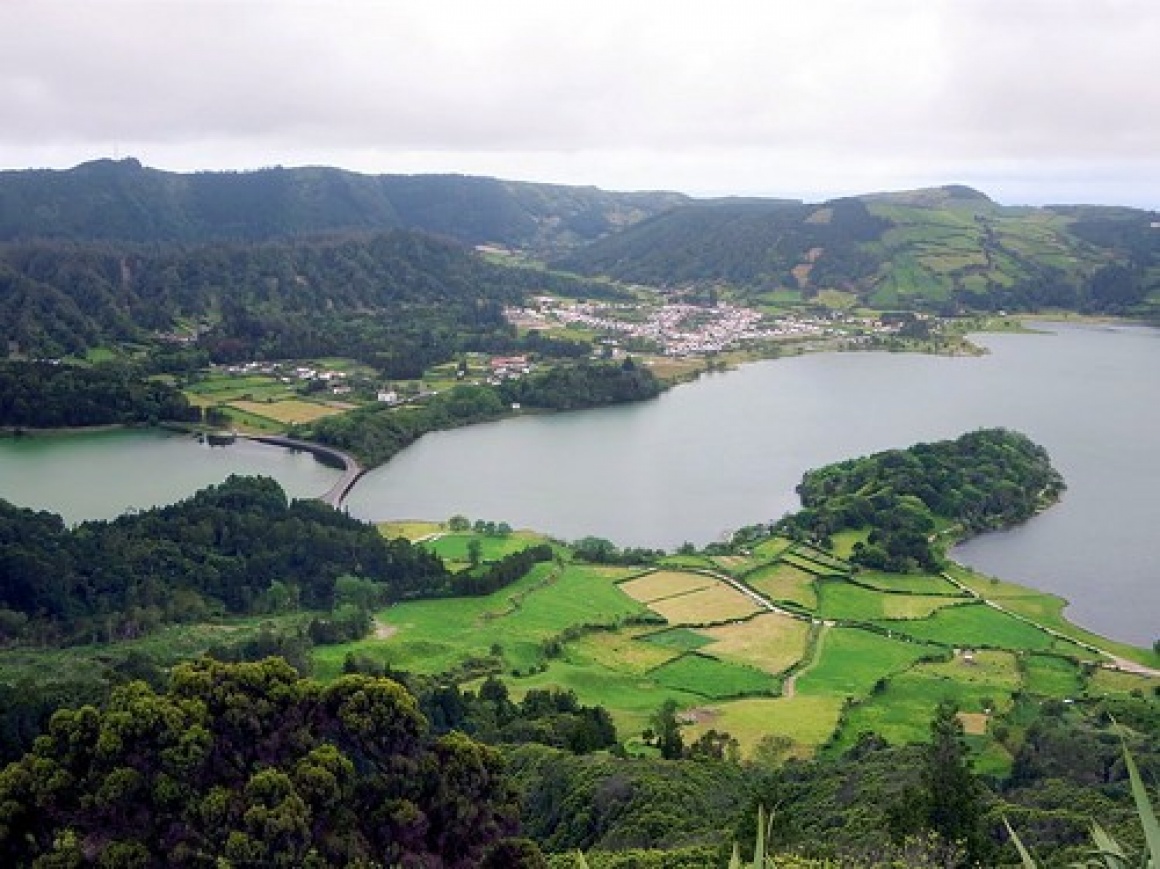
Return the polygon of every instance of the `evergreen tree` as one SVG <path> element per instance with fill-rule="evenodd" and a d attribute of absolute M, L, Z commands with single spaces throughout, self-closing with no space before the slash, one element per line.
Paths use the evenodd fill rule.
<path fill-rule="evenodd" d="M 953 701 L 943 700 L 939 705 L 931 722 L 931 742 L 927 748 L 923 776 L 926 827 L 935 832 L 949 845 L 962 847 L 965 857 L 965 865 L 977 865 L 984 862 L 987 843 L 983 832 L 984 792 L 981 784 L 972 771 L 957 706 Z"/>

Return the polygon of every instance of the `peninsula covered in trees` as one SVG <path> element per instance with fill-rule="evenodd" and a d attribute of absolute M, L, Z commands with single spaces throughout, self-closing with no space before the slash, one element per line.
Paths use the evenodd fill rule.
<path fill-rule="evenodd" d="M 827 545 L 833 532 L 869 529 L 866 540 L 856 543 L 850 560 L 868 567 L 903 572 L 912 569 L 935 570 L 941 563 L 940 534 L 955 539 L 1024 522 L 1057 499 L 1064 489 L 1063 479 L 1051 465 L 1047 452 L 1022 434 L 1004 429 L 987 429 L 968 433 L 955 440 L 922 444 L 838 463 L 806 473 L 798 489 L 804 508 L 777 523 L 775 531 Z"/>

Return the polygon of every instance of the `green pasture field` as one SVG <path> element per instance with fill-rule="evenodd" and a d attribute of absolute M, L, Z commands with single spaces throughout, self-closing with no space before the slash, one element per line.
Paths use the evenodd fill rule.
<path fill-rule="evenodd" d="M 104 345 L 91 348 L 86 352 L 84 359 L 90 363 L 100 363 L 113 361 L 119 358 L 119 353 L 114 348 Z"/>
<path fill-rule="evenodd" d="M 469 560 L 469 546 L 474 539 L 480 543 L 480 559 L 485 562 L 497 561 L 507 555 L 518 552 L 545 541 L 544 537 L 529 531 L 515 531 L 508 535 L 503 536 L 480 534 L 473 532 L 463 532 L 445 533 L 419 544 L 424 548 L 449 561 L 467 564 Z"/>
<path fill-rule="evenodd" d="M 1038 628 L 986 605 L 980 603 L 947 607 L 937 611 L 929 619 L 895 622 L 883 626 L 920 640 L 948 643 L 957 646 L 1002 648 L 1035 651 L 1055 651 L 1092 657 L 1089 653 L 1072 643 L 1054 638 Z"/>
<path fill-rule="evenodd" d="M 699 629 L 694 635 L 712 643 L 704 650 L 715 657 L 745 664 L 775 675 L 781 674 L 800 661 L 805 654 L 810 626 L 806 622 L 776 613 L 763 613 L 745 621 L 734 624 Z"/>
<path fill-rule="evenodd" d="M 750 556 L 736 555 L 728 556 L 715 556 L 709 559 L 709 567 L 730 575 L 736 577 L 740 576 L 760 566 L 763 562 Z"/>
<path fill-rule="evenodd" d="M 686 691 L 663 686 L 649 676 L 625 671 L 618 666 L 609 668 L 597 665 L 589 661 L 563 661 L 553 661 L 546 671 L 536 673 L 520 678 L 507 680 L 512 698 L 518 701 L 531 689 L 550 689 L 574 690 L 582 703 L 604 705 L 612 715 L 621 739 L 626 741 L 650 726 L 650 719 L 667 699 L 673 699 L 681 709 L 693 708 L 705 702 L 705 697 Z"/>
<path fill-rule="evenodd" d="M 188 385 L 185 390 L 189 395 L 216 402 L 226 402 L 236 400 L 249 400 L 258 401 L 286 399 L 297 397 L 298 393 L 291 384 L 284 383 L 279 378 L 268 375 L 245 375 L 211 374 L 202 379 Z"/>
<path fill-rule="evenodd" d="M 310 366 L 330 370 L 340 371 L 349 376 L 353 375 L 364 376 L 373 378 L 379 376 L 377 371 L 372 367 L 355 359 L 347 357 L 321 357 L 310 361 Z"/>
<path fill-rule="evenodd" d="M 968 735 L 966 739 L 967 745 L 972 754 L 974 771 L 979 774 L 999 778 L 1009 775 L 1014 762 L 1014 758 L 1004 745 L 998 741 L 989 737 Z"/>
<path fill-rule="evenodd" d="M 887 591 L 904 592 L 915 594 L 925 594 L 953 596 L 963 599 L 962 592 L 944 577 L 934 574 L 899 574 L 868 570 L 857 572 L 855 579 L 860 583 Z"/>
<path fill-rule="evenodd" d="M 815 301 L 833 310 L 847 310 L 855 307 L 858 303 L 858 296 L 853 293 L 831 289 L 827 289 L 819 292 L 815 297 Z"/>
<path fill-rule="evenodd" d="M 851 569 L 851 564 L 846 560 L 830 552 L 805 543 L 798 543 L 792 549 L 793 554 L 802 558 L 836 570 L 846 572 Z"/>
<path fill-rule="evenodd" d="M 761 560 L 768 561 L 772 560 L 787 550 L 793 545 L 793 541 L 785 537 L 775 536 L 763 541 L 752 549 L 752 555 Z"/>
<path fill-rule="evenodd" d="M 817 581 L 813 574 L 785 562 L 778 562 L 758 569 L 744 576 L 744 582 L 757 592 L 774 601 L 791 601 L 809 610 L 816 610 L 818 605 L 816 586 Z"/>
<path fill-rule="evenodd" d="M 608 670 L 641 676 L 678 657 L 689 649 L 663 643 L 651 642 L 651 638 L 656 636 L 654 626 L 642 627 L 628 627 L 617 630 L 593 632 L 567 644 L 562 655 L 562 661 L 574 664 L 590 663 Z M 708 642 L 685 629 L 675 629 L 672 633 L 684 633 L 703 646 Z"/>
<path fill-rule="evenodd" d="M 631 569 L 570 565 L 540 564 L 521 580 L 488 596 L 417 601 L 398 604 L 376 614 L 379 622 L 395 633 L 385 639 L 373 637 L 350 643 L 315 649 L 317 675 L 326 678 L 337 676 L 347 653 L 356 653 L 400 669 L 432 674 L 447 672 L 470 658 L 487 658 L 493 645 L 501 647 L 506 669 L 523 671 L 544 663 L 542 643 L 569 628 L 585 625 L 616 625 L 628 617 L 645 615 L 648 611 L 619 590 L 614 582 L 631 574 Z"/>
<path fill-rule="evenodd" d="M 680 627 L 653 632 L 641 637 L 643 641 L 649 644 L 681 652 L 694 651 L 712 643 L 712 639 L 703 632 Z"/>
<path fill-rule="evenodd" d="M 1078 696 L 1084 690 L 1085 680 L 1079 667 L 1070 660 L 1048 655 L 1028 655 L 1023 660 L 1023 687 L 1030 693 L 1043 696 L 1062 698 Z"/>
<path fill-rule="evenodd" d="M 1020 614 L 1061 633 L 1078 642 L 1090 644 L 1154 668 L 1160 668 L 1160 654 L 1100 636 L 1068 622 L 1063 615 L 1067 603 L 1063 598 L 1010 582 L 990 577 L 977 573 L 962 565 L 953 564 L 948 567 L 949 574 L 982 597 L 995 601 L 1010 611 Z M 1091 653 L 1083 652 L 1084 656 L 1091 657 Z"/>
<path fill-rule="evenodd" d="M 783 314 L 785 305 L 796 305 L 802 303 L 802 296 L 800 290 L 785 288 L 760 293 L 759 298 L 763 308 L 771 308 L 765 313 L 771 313 L 776 315 Z"/>
<path fill-rule="evenodd" d="M 827 579 L 818 581 L 820 596 L 817 612 L 822 618 L 848 620 L 897 620 L 926 618 L 939 609 L 962 600 L 950 597 L 884 593 L 870 590 L 841 579 Z"/>
<path fill-rule="evenodd" d="M 781 557 L 782 562 L 799 568 L 816 576 L 842 576 L 848 573 L 848 568 L 834 566 L 818 562 L 813 558 L 800 555 L 793 549 L 784 553 Z"/>
<path fill-rule="evenodd" d="M 816 660 L 797 680 L 796 691 L 798 695 L 813 696 L 859 697 L 868 694 L 879 679 L 886 678 L 910 667 L 922 657 L 941 653 L 938 647 L 891 638 L 869 631 L 855 628 L 833 627 L 822 636 Z"/>
<path fill-rule="evenodd" d="M 1160 684 L 1160 680 L 1150 677 L 1098 667 L 1088 680 L 1088 694 L 1095 696 L 1105 696 L 1110 694 L 1127 693 L 1139 691 L 1145 694 L 1154 690 Z"/>
<path fill-rule="evenodd" d="M 649 673 L 649 677 L 665 688 L 690 692 L 711 700 L 754 695 L 772 695 L 780 684 L 767 673 L 753 667 L 727 662 L 699 653 L 688 653 L 664 664 Z"/>
<path fill-rule="evenodd" d="M 280 433 L 286 431 L 286 426 L 274 419 L 249 412 L 228 405 L 221 408 L 230 420 L 233 427 L 242 430 L 269 433 Z"/>
<path fill-rule="evenodd" d="M 677 554 L 663 557 L 659 560 L 658 564 L 663 567 L 682 569 L 680 568 L 703 569 L 710 570 L 716 567 L 714 560 L 710 557 L 701 555 L 687 555 Z"/>
<path fill-rule="evenodd" d="M 843 559 L 848 559 L 852 555 L 854 544 L 858 542 L 866 542 L 867 534 L 866 530 L 848 529 L 831 534 L 831 539 L 834 556 Z"/>
<path fill-rule="evenodd" d="M 835 751 L 842 751 L 855 743 L 862 732 L 873 731 L 894 744 L 925 740 L 929 734 L 929 721 L 937 705 L 944 700 L 951 700 L 981 728 L 993 712 L 1010 708 L 1012 692 L 1018 689 L 1020 683 L 1013 655 L 1003 652 L 978 653 L 973 663 L 968 663 L 960 656 L 947 663 L 921 663 L 887 680 L 883 688 L 857 700 L 848 710 L 846 719 L 834 745 Z"/>
<path fill-rule="evenodd" d="M 698 707 L 694 710 L 696 722 L 684 728 L 686 742 L 691 742 L 710 728 L 730 733 L 739 742 L 743 756 L 750 756 L 759 742 L 766 737 L 785 737 L 791 741 L 790 756 L 808 757 L 832 735 L 838 723 L 844 699 L 837 696 L 798 696 L 792 698 L 746 698 Z"/>
<path fill-rule="evenodd" d="M 929 738 L 929 722 L 940 700 L 949 699 L 961 702 L 961 692 L 954 690 L 954 686 L 941 680 L 934 680 L 915 674 L 907 673 L 892 679 L 880 693 L 857 701 L 848 709 L 846 718 L 834 742 L 834 751 L 841 752 L 853 746 L 862 732 L 873 731 L 894 745 L 924 741 Z"/>

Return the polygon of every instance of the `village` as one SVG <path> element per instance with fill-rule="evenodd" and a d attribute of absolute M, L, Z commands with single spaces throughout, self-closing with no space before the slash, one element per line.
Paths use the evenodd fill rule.
<path fill-rule="evenodd" d="M 550 297 L 537 297 L 532 306 L 506 309 L 505 314 L 510 322 L 523 329 L 584 328 L 607 337 L 616 335 L 626 342 L 667 356 L 687 357 L 712 355 L 763 342 L 802 340 L 821 338 L 848 338 L 856 341 L 871 334 L 888 335 L 898 333 L 899 323 L 885 323 L 875 318 L 851 318 L 838 313 L 817 318 L 788 314 L 773 319 L 754 309 L 727 304 L 706 306 L 683 303 L 670 303 L 659 306 L 586 302 L 566 302 Z"/>
<path fill-rule="evenodd" d="M 595 358 L 620 359 L 634 353 L 651 367 L 665 357 L 680 365 L 740 350 L 762 354 L 780 352 L 779 346 L 794 345 L 806 351 L 838 346 L 863 347 L 898 335 L 917 315 L 855 317 L 842 312 L 765 314 L 758 310 L 732 304 L 700 305 L 673 301 L 659 305 L 571 301 L 541 295 L 524 307 L 505 309 L 505 317 L 522 333 L 537 331 L 591 342 Z M 241 399 L 267 402 L 293 394 L 340 412 L 368 402 L 393 406 L 420 403 L 458 384 L 495 386 L 528 376 L 546 363 L 535 354 L 496 355 L 467 351 L 456 360 L 432 367 L 420 380 L 386 382 L 372 369 L 349 360 L 249 361 L 215 368 L 217 376 L 234 385 L 221 384 L 226 393 L 238 392 Z M 198 389 L 213 393 L 212 377 Z M 678 369 L 678 378 L 688 372 Z"/>

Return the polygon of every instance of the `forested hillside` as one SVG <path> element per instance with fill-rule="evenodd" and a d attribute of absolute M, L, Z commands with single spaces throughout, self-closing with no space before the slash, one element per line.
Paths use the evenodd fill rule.
<path fill-rule="evenodd" d="M 149 242 L 255 241 L 338 231 L 412 229 L 443 235 L 467 244 L 489 243 L 521 248 L 550 249 L 581 243 L 688 200 L 676 192 L 616 193 L 595 188 L 526 183 L 460 175 L 364 175 L 332 168 L 271 168 L 253 172 L 211 172 L 180 174 L 143 167 L 135 159 L 93 161 L 66 171 L 0 171 L 0 240 L 39 238 Z"/>
<path fill-rule="evenodd" d="M 0 345 L 41 357 L 78 353 L 104 343 L 198 337 L 196 348 L 215 361 L 331 355 L 352 356 L 392 372 L 387 376 L 410 376 L 459 349 L 514 349 L 514 333 L 502 316 L 502 308 L 538 291 L 591 297 L 616 293 L 610 286 L 531 269 L 497 266 L 456 244 L 418 233 L 394 231 L 368 235 L 315 237 L 247 244 L 232 242 L 191 246 L 98 244 L 38 241 L 0 246 Z"/>
<path fill-rule="evenodd" d="M 47 428 L 119 424 L 155 424 L 161 421 L 200 422 L 201 410 L 191 406 L 186 396 L 170 385 L 138 376 L 132 369 L 117 364 L 88 367 L 54 364 L 43 362 L 0 361 L 0 426 Z"/>
<path fill-rule="evenodd" d="M 877 241 L 891 224 L 872 215 L 865 205 L 855 200 L 843 200 L 824 207 L 781 201 L 744 201 L 737 203 L 726 200 L 682 207 L 655 217 L 558 260 L 555 265 L 589 275 L 605 274 L 627 281 L 671 288 L 692 283 L 717 282 L 764 290 L 799 286 L 794 270 L 807 265 L 818 272 L 811 277 L 815 285 L 852 286 L 872 275 L 878 263 L 859 248 L 859 243 Z"/>
<path fill-rule="evenodd" d="M 1018 208 L 999 206 L 977 191 L 958 186 L 847 198 L 819 204 L 757 199 L 696 201 L 674 193 L 612 193 L 592 188 L 534 184 L 461 176 L 365 176 L 325 167 L 184 175 L 148 169 L 130 160 L 91 162 L 67 171 L 0 172 L 0 340 L 34 355 L 55 356 L 112 341 L 134 341 L 209 316 L 245 314 L 258 322 L 224 324 L 209 351 L 222 356 L 237 352 L 298 356 L 329 352 L 335 346 L 391 345 L 395 358 L 410 358 L 453 333 L 491 331 L 498 325 L 487 303 L 512 301 L 540 291 L 592 298 L 611 294 L 610 284 L 570 279 L 538 269 L 502 268 L 471 255 L 465 246 L 488 244 L 545 257 L 563 270 L 668 289 L 712 289 L 752 303 L 808 303 L 831 290 L 878 309 L 1032 311 L 1052 307 L 1100 313 L 1153 315 L 1160 310 L 1160 231 L 1156 214 L 1136 209 L 1081 206 Z M 333 319 L 354 312 L 385 312 L 411 333 L 395 352 L 399 328 L 368 334 Z M 408 308 L 405 318 L 389 304 L 451 304 L 446 317 Z M 284 317 L 309 314 L 309 325 Z"/>
<path fill-rule="evenodd" d="M 57 515 L 19 508 L 0 500 L 0 644 L 18 640 L 43 643 L 116 640 L 144 635 L 164 623 L 201 621 L 216 614 L 253 614 L 299 607 L 322 609 L 334 606 L 336 581 L 347 575 L 376 584 L 381 601 L 421 595 L 447 584 L 446 571 L 440 559 L 404 541 L 383 539 L 375 529 L 316 501 L 289 501 L 279 485 L 271 479 L 233 477 L 174 505 L 67 528 Z"/>

